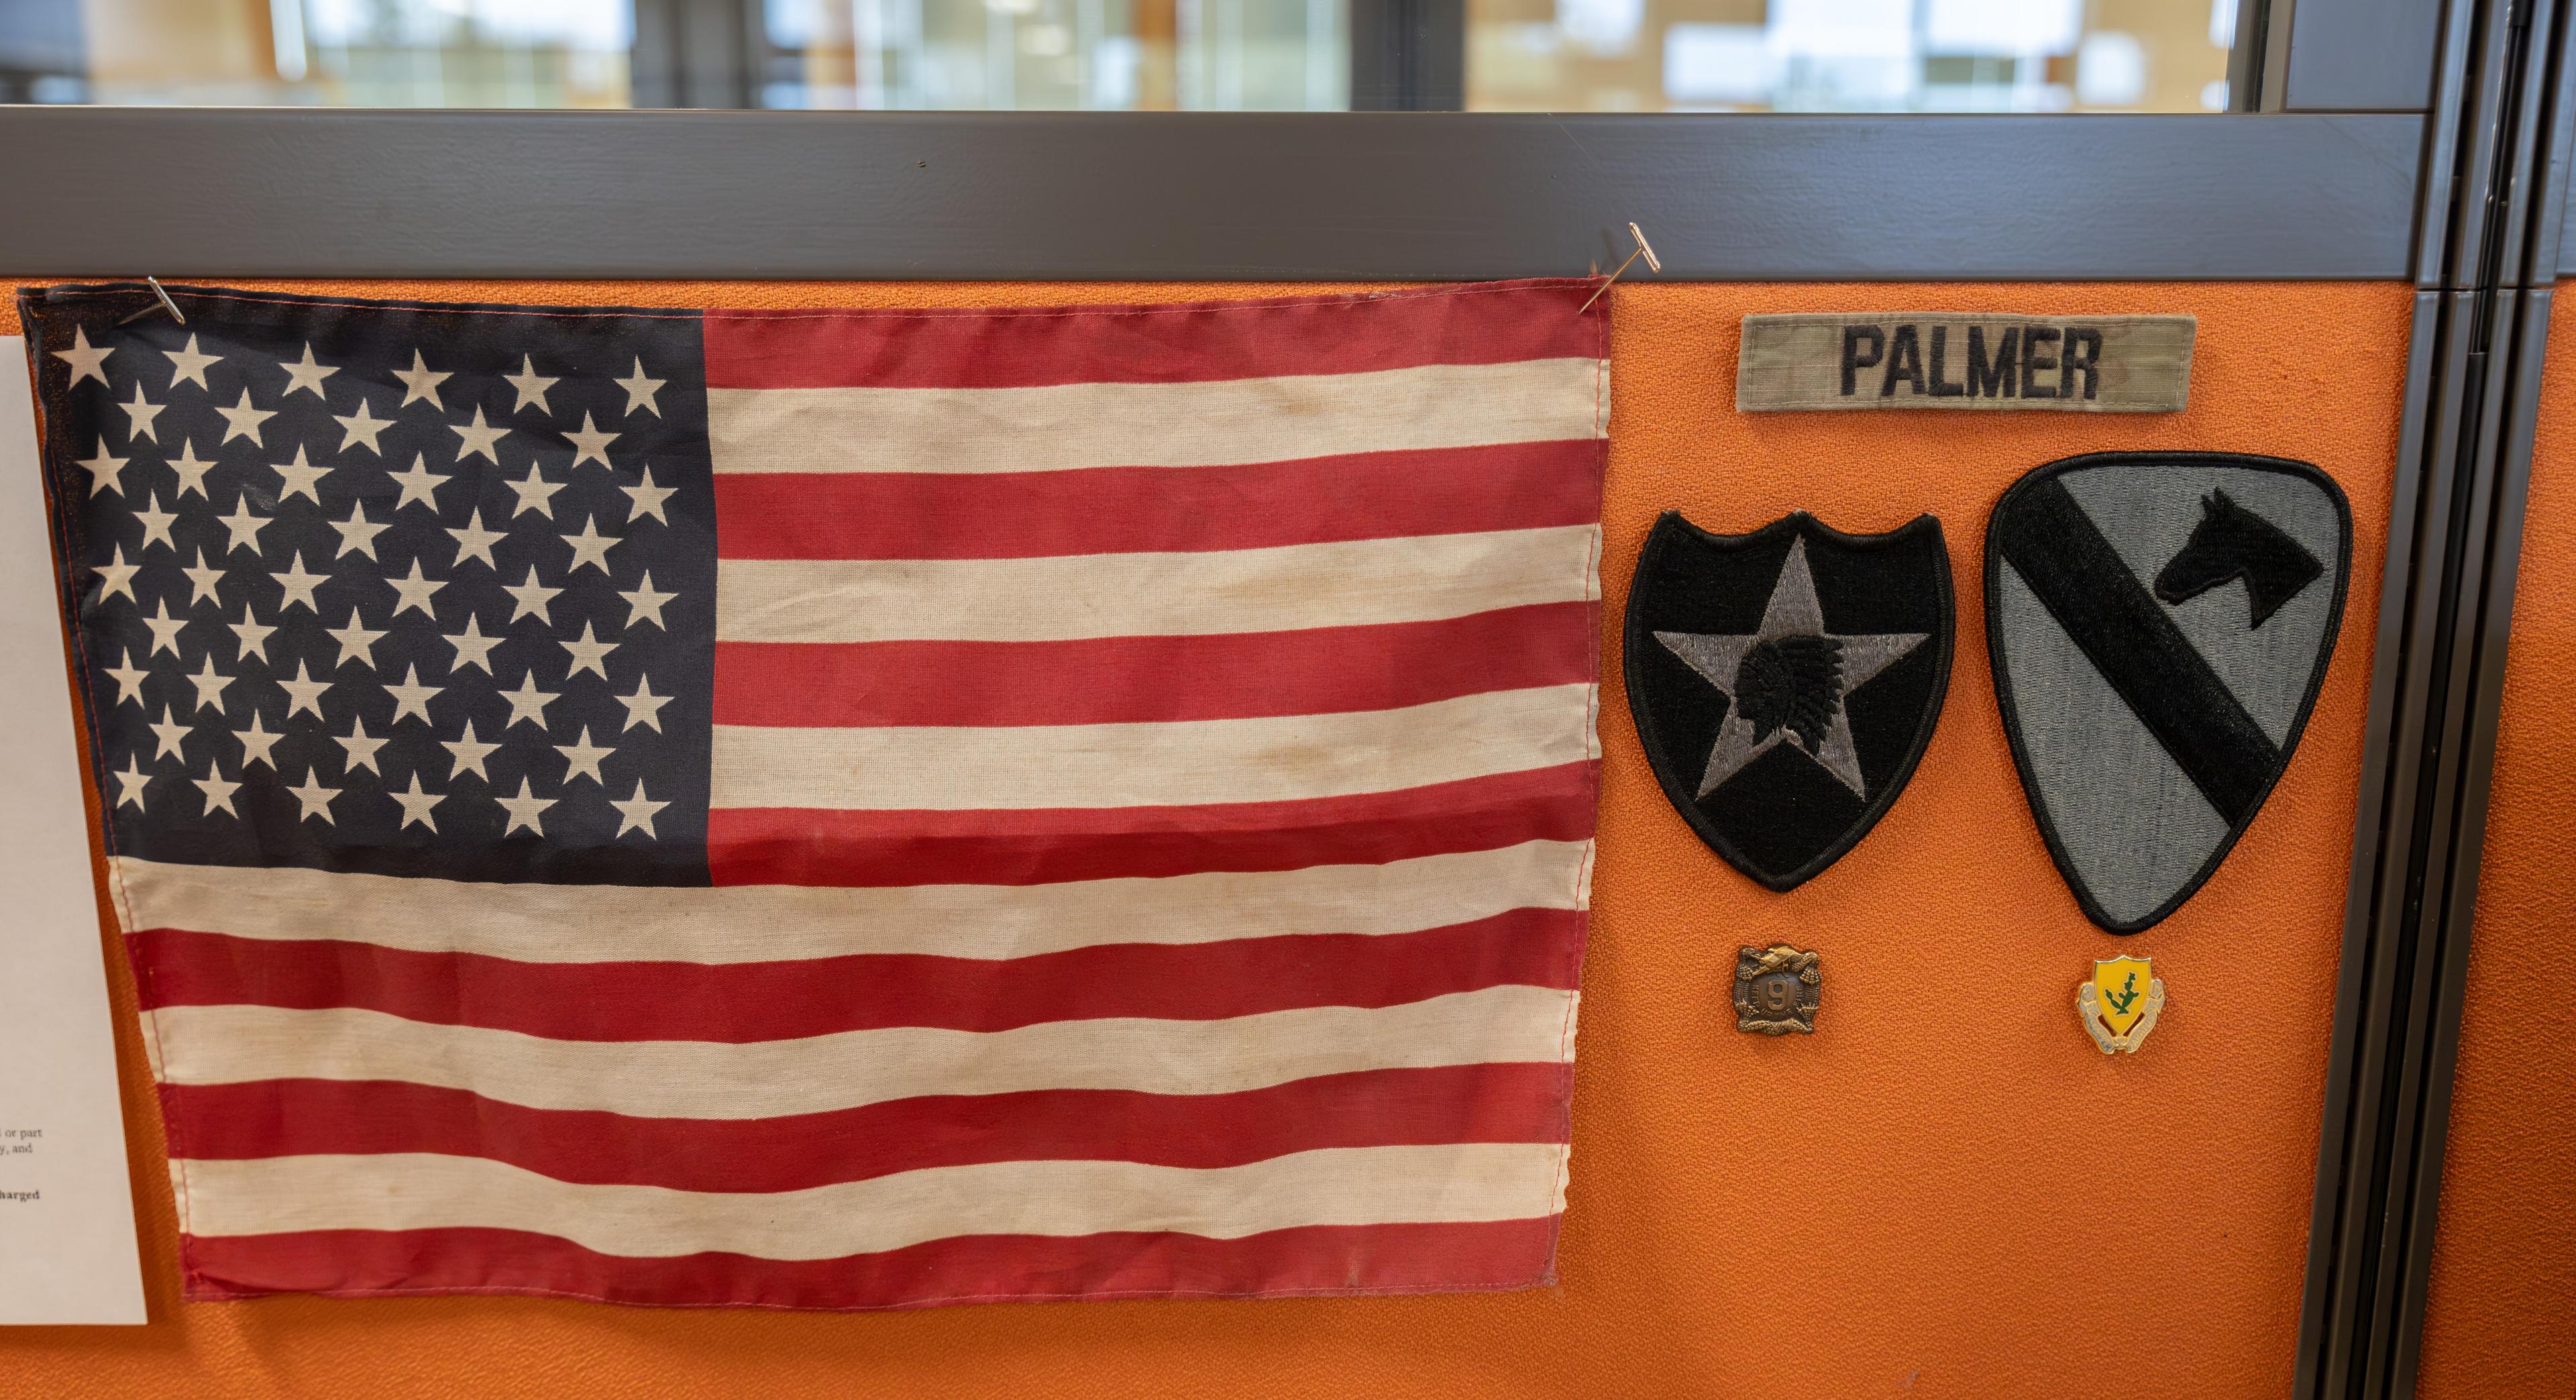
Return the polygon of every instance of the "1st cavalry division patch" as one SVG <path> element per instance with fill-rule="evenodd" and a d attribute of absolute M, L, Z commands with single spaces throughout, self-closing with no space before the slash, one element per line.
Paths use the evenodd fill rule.
<path fill-rule="evenodd" d="M 1884 535 L 1845 535 L 1801 511 L 1744 536 L 1710 535 L 1668 510 L 1657 520 L 1641 552 L 1626 611 L 1625 672 L 1632 717 L 1655 774 L 1673 804 L 1705 842 L 1738 870 L 1776 892 L 1791 889 L 1825 869 L 1862 839 L 1903 790 L 1933 732 L 1945 692 L 1952 651 L 1953 611 L 1949 559 L 1938 521 L 1927 515 Z"/>
<path fill-rule="evenodd" d="M 2030 472 L 2005 493 L 1988 524 L 1986 582 L 1989 641 L 2001 714 L 2033 814 L 2053 858 L 2087 916 L 2110 933 L 2134 933 L 2165 919 L 2210 877 L 2252 820 L 2288 763 L 2325 677 L 2343 607 L 2351 553 L 2350 511 L 2340 488 L 2312 465 L 2275 458 L 2215 453 L 2104 453 L 2065 459 Z"/>

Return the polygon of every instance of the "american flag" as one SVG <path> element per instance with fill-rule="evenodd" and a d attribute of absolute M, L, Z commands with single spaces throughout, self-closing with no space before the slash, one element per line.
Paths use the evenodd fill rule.
<path fill-rule="evenodd" d="M 135 287 L 58 287 L 21 294 L 111 880 L 164 1108 L 188 1297 L 513 1291 L 648 1303 L 860 1308 L 991 1299 L 1370 1292 L 1526 1286 L 1552 1278 L 1594 811 L 1598 520 L 1607 408 L 1606 309 L 1569 281 L 1190 305 L 971 311 L 689 311 L 399 303 L 173 287 L 184 325 Z"/>

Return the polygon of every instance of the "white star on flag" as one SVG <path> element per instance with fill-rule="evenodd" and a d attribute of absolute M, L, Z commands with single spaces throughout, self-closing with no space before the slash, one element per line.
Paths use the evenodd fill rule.
<path fill-rule="evenodd" d="M 649 678 L 639 674 L 637 691 L 631 695 L 613 697 L 626 707 L 628 713 L 625 729 L 630 730 L 640 725 L 649 727 L 659 732 L 661 727 L 658 717 L 660 709 L 675 697 L 654 695 L 649 688 Z"/>
<path fill-rule="evenodd" d="M 210 816 L 219 810 L 238 817 L 239 813 L 233 803 L 233 795 L 242 784 L 237 781 L 226 780 L 221 774 L 219 764 L 210 758 L 207 775 L 202 778 L 193 778 L 189 780 L 202 791 L 205 803 L 203 815 Z"/>
<path fill-rule="evenodd" d="M 395 369 L 393 374 L 404 382 L 406 393 L 398 409 L 415 401 L 427 401 L 435 408 L 441 407 L 437 394 L 439 386 L 452 373 L 429 370 L 419 350 L 415 347 L 412 358 L 412 366 L 409 370 Z"/>
<path fill-rule="evenodd" d="M 521 723 L 533 724 L 542 732 L 546 727 L 544 712 L 547 706 L 560 698 L 560 693 L 542 691 L 537 688 L 532 667 L 524 674 L 522 686 L 516 691 L 501 691 L 501 696 L 511 704 L 512 714 L 505 728 Z"/>
<path fill-rule="evenodd" d="M 221 607 L 217 587 L 223 575 L 221 567 L 207 565 L 201 545 L 195 552 L 195 565 L 190 567 L 183 567 L 182 572 L 190 581 L 191 590 L 190 607 L 199 602 L 212 602 Z"/>
<path fill-rule="evenodd" d="M 247 548 L 256 555 L 261 553 L 260 532 L 271 522 L 271 518 L 257 515 L 249 509 L 247 493 L 237 497 L 236 510 L 232 515 L 217 517 L 229 532 L 229 542 L 226 548 L 227 553 Z"/>
<path fill-rule="evenodd" d="M 497 794 L 494 800 L 507 812 L 509 818 L 503 833 L 504 837 L 523 829 L 542 836 L 541 817 L 544 811 L 555 804 L 555 800 L 534 798 L 529 780 L 523 775 L 519 793 L 515 798 Z"/>
<path fill-rule="evenodd" d="M 627 395 L 626 415 L 631 416 L 638 412 L 645 412 L 660 416 L 657 400 L 658 390 L 668 381 L 647 377 L 639 355 L 635 360 L 633 374 L 629 377 L 610 381 L 619 385 Z"/>
<path fill-rule="evenodd" d="M 534 372 L 531 357 L 524 355 L 520 373 L 501 376 L 516 390 L 517 399 L 512 412 L 523 412 L 533 404 L 541 413 L 550 415 L 552 411 L 547 396 L 550 387 L 560 381 L 556 378 L 539 375 Z"/>
<path fill-rule="evenodd" d="M 149 509 L 136 511 L 136 517 L 144 528 L 144 539 L 139 552 L 147 551 L 156 542 L 176 550 L 170 532 L 170 526 L 177 518 L 175 514 L 164 509 L 156 491 L 151 496 Z"/>
<path fill-rule="evenodd" d="M 211 709 L 220 714 L 226 711 L 224 692 L 232 682 L 232 678 L 223 675 L 216 670 L 211 650 L 202 660 L 200 672 L 186 678 L 197 688 L 197 711 Z"/>
<path fill-rule="evenodd" d="M 113 558 L 109 564 L 98 566 L 97 571 L 103 582 L 100 594 L 100 600 L 121 595 L 140 604 L 131 586 L 134 576 L 141 566 L 137 563 L 128 563 L 124 557 L 122 543 L 113 546 Z"/>
<path fill-rule="evenodd" d="M 388 795 L 402 805 L 404 815 L 398 829 L 405 829 L 416 823 L 435 834 L 437 830 L 432 811 L 444 799 L 444 795 L 427 793 L 422 789 L 419 774 L 414 772 L 407 791 L 389 791 Z"/>
<path fill-rule="evenodd" d="M 300 553 L 290 553 L 290 568 L 285 571 L 271 571 L 271 577 L 277 580 L 284 592 L 280 605 L 281 614 L 288 608 L 298 604 L 318 613 L 315 592 L 319 585 L 330 580 L 327 575 L 317 575 L 307 571 Z"/>
<path fill-rule="evenodd" d="M 459 774 L 470 773 L 489 782 L 489 776 L 484 767 L 484 759 L 502 745 L 478 740 L 470 717 L 464 723 L 460 740 L 438 742 L 449 751 L 452 759 L 451 778 Z"/>
<path fill-rule="evenodd" d="M 174 720 L 170 707 L 165 703 L 161 720 L 147 725 L 155 737 L 156 745 L 155 759 L 166 757 L 179 758 L 184 765 L 185 757 L 180 742 L 188 734 L 188 725 Z"/>
<path fill-rule="evenodd" d="M 212 461 L 197 459 L 194 455 L 192 445 L 183 439 L 181 454 L 166 464 L 181 478 L 177 494 L 181 500 L 193 492 L 202 499 L 208 499 L 203 480 L 216 463 Z"/>
<path fill-rule="evenodd" d="M 277 628 L 259 623 L 249 602 L 245 600 L 241 619 L 228 625 L 237 637 L 237 661 L 266 660 L 265 646 L 269 637 Z"/>
<path fill-rule="evenodd" d="M 605 467 L 610 465 L 606 455 L 606 447 L 622 434 L 595 429 L 589 412 L 584 410 L 581 430 L 566 432 L 564 436 L 578 450 L 572 466 L 577 469 L 584 461 L 597 461 Z"/>
<path fill-rule="evenodd" d="M 505 427 L 495 427 L 487 423 L 482 408 L 478 405 L 474 410 L 471 422 L 467 425 L 448 425 L 461 438 L 456 460 L 461 464 L 466 457 L 478 455 L 497 466 L 497 443 L 509 430 Z"/>
<path fill-rule="evenodd" d="M 289 381 L 281 396 L 281 400 L 300 390 L 309 392 L 327 401 L 324 385 L 326 380 L 337 372 L 337 368 L 319 364 L 314 355 L 313 349 L 309 342 L 304 347 L 303 358 L 296 362 L 278 361 L 279 367 L 289 375 Z"/>
<path fill-rule="evenodd" d="M 304 784 L 286 788 L 296 796 L 301 804 L 300 819 L 320 819 L 327 825 L 336 825 L 330 805 L 341 793 L 341 789 L 321 785 L 318 781 L 318 773 L 308 768 Z"/>
<path fill-rule="evenodd" d="M 318 467 L 310 464 L 306 449 L 300 445 L 296 448 L 293 463 L 271 465 L 281 478 L 280 502 L 289 496 L 302 495 L 320 506 L 319 481 L 337 468 L 327 465 Z"/>
<path fill-rule="evenodd" d="M 92 347 L 86 338 L 85 328 L 75 326 L 73 346 L 69 349 L 49 352 L 55 357 L 68 363 L 73 370 L 67 387 L 75 387 L 85 379 L 96 378 L 105 388 L 110 385 L 103 368 L 104 362 L 115 351 L 115 347 Z"/>
<path fill-rule="evenodd" d="M 431 472 L 426 468 L 423 455 L 415 452 L 410 469 L 402 472 L 388 470 L 388 474 L 397 484 L 400 494 L 395 506 L 396 511 L 416 501 L 436 512 L 439 505 L 435 491 L 448 482 L 444 474 Z"/>
<path fill-rule="evenodd" d="M 613 747 L 593 745 L 590 740 L 589 729 L 584 726 L 575 745 L 555 745 L 556 751 L 565 757 L 569 766 L 563 780 L 567 787 L 574 778 L 586 776 L 604 787 L 604 778 L 600 769 L 601 762 L 614 753 Z"/>
<path fill-rule="evenodd" d="M 218 406 L 217 412 L 226 419 L 227 427 L 221 443 L 228 443 L 237 437 L 249 438 L 255 445 L 261 442 L 262 426 L 267 419 L 276 416 L 276 411 L 255 409 L 251 404 L 249 388 L 245 385 L 242 389 L 235 405 L 228 408 Z"/>
<path fill-rule="evenodd" d="M 135 439 L 150 438 L 158 442 L 154 424 L 162 410 L 162 406 L 148 403 L 141 383 L 137 382 L 134 387 L 134 396 L 132 401 L 118 405 L 127 416 L 129 449 Z"/>
<path fill-rule="evenodd" d="M 427 709 L 427 702 L 441 693 L 445 687 L 422 685 L 417 675 L 417 664 L 408 666 L 404 680 L 400 685 L 387 684 L 384 688 L 397 704 L 391 722 L 398 724 L 407 715 L 415 716 L 423 723 L 435 729 L 435 724 Z"/>
<path fill-rule="evenodd" d="M 378 439 L 384 429 L 392 425 L 392 420 L 375 419 L 362 396 L 355 415 L 332 415 L 345 431 L 341 448 L 343 452 L 356 448 L 363 448 L 380 456 L 381 448 Z"/>
<path fill-rule="evenodd" d="M 669 524 L 664 508 L 665 501 L 676 492 L 676 488 L 657 486 L 654 482 L 650 466 L 642 468 L 639 485 L 618 487 L 632 499 L 629 522 L 648 516 Z"/>
<path fill-rule="evenodd" d="M 607 551 L 623 541 L 621 537 L 598 534 L 596 519 L 585 519 L 580 535 L 559 535 L 574 552 L 566 574 L 576 572 L 586 565 L 595 567 L 603 574 L 611 573 L 606 559 Z"/>
<path fill-rule="evenodd" d="M 318 702 L 321 696 L 333 684 L 328 681 L 315 681 L 310 677 L 308 665 L 299 659 L 297 676 L 291 680 L 281 678 L 277 683 L 289 694 L 290 704 L 286 718 L 290 720 L 298 713 L 311 712 L 318 722 L 325 718 Z"/>
<path fill-rule="evenodd" d="M 466 527 L 444 527 L 458 542 L 458 553 L 454 562 L 460 564 L 469 558 L 478 559 L 487 566 L 497 570 L 497 563 L 492 554 L 492 545 L 506 537 L 505 533 L 489 529 L 478 506 Z"/>
<path fill-rule="evenodd" d="M 488 656 L 493 649 L 508 638 L 500 636 L 487 636 L 481 633 L 477 619 L 469 613 L 463 632 L 443 637 L 455 649 L 456 654 L 451 667 L 451 672 L 471 668 L 483 670 L 487 675 L 492 674 Z"/>
<path fill-rule="evenodd" d="M 91 494 L 95 496 L 110 493 L 122 494 L 121 473 L 131 459 L 115 457 L 106 450 L 104 439 L 100 438 L 94 445 L 94 455 L 86 459 L 76 459 L 76 464 L 86 469 L 91 475 Z"/>
<path fill-rule="evenodd" d="M 176 636 L 186 625 L 187 619 L 170 617 L 166 600 L 159 603 L 155 614 L 142 619 L 152 635 L 152 642 L 148 655 L 156 656 L 166 649 L 175 657 L 180 657 Z"/>
<path fill-rule="evenodd" d="M 105 673 L 117 681 L 119 689 L 117 704 L 132 701 L 141 707 L 141 684 L 148 675 L 147 671 L 132 665 L 131 648 L 127 647 L 125 654 L 125 665 L 118 667 L 105 668 Z"/>
<path fill-rule="evenodd" d="M 604 667 L 605 657 L 616 648 L 617 643 L 596 641 L 593 624 L 585 620 L 581 637 L 577 640 L 559 640 L 558 644 L 566 649 L 570 657 L 567 681 L 586 670 L 595 673 L 604 681 L 609 679 Z"/>
<path fill-rule="evenodd" d="M 344 774 L 363 769 L 377 772 L 381 777 L 381 770 L 377 767 L 376 754 L 388 740 L 382 736 L 373 736 L 366 733 L 361 717 L 352 715 L 350 734 L 331 736 L 344 750 Z"/>
<path fill-rule="evenodd" d="M 375 561 L 375 537 L 388 527 L 391 522 L 371 522 L 365 518 L 363 500 L 352 500 L 348 519 L 340 521 L 326 521 L 340 536 L 340 545 L 334 556 L 335 560 L 354 552 Z"/>
<path fill-rule="evenodd" d="M 654 815 L 670 803 L 649 799 L 639 777 L 630 800 L 612 800 L 611 804 L 621 814 L 621 823 L 616 834 L 621 837 L 629 831 L 641 829 L 648 837 L 659 839 L 654 827 Z"/>
<path fill-rule="evenodd" d="M 534 616 L 546 625 L 551 626 L 550 609 L 552 599 L 563 592 L 564 588 L 543 586 L 538 580 L 536 565 L 530 563 L 525 580 L 520 585 L 505 585 L 502 590 L 513 598 L 515 605 L 509 621 L 514 622 L 523 617 Z"/>
<path fill-rule="evenodd" d="M 254 708 L 248 728 L 234 731 L 244 747 L 240 766 L 245 769 L 253 762 L 269 767 L 275 773 L 272 749 L 283 734 L 265 730 L 259 715 Z"/>
<path fill-rule="evenodd" d="M 183 350 L 159 352 L 172 362 L 173 374 L 169 389 L 174 391 L 180 383 L 192 382 L 202 389 L 211 389 L 204 376 L 208 367 L 221 361 L 221 356 L 198 352 L 198 337 L 191 333 Z"/>
<path fill-rule="evenodd" d="M 348 621 L 342 628 L 324 629 L 324 634 L 334 639 L 340 648 L 332 669 L 344 668 L 353 662 L 372 671 L 374 666 L 373 646 L 388 633 L 380 629 L 368 629 L 363 624 L 358 610 L 352 606 Z"/>
<path fill-rule="evenodd" d="M 431 605 L 432 597 L 446 586 L 445 582 L 426 578 L 419 560 L 414 559 L 408 578 L 390 578 L 384 580 L 397 592 L 398 600 L 392 616 L 398 619 L 407 611 L 415 610 L 435 622 L 435 612 Z"/>
<path fill-rule="evenodd" d="M 139 759 L 130 757 L 127 769 L 110 774 L 119 781 L 120 789 L 117 806 L 131 805 L 140 810 L 144 807 L 144 794 L 151 776 L 140 769 Z"/>
<path fill-rule="evenodd" d="M 527 475 L 520 480 L 505 480 L 505 484 L 518 496 L 518 504 L 511 514 L 514 521 L 518 515 L 533 513 L 543 516 L 551 514 L 551 497 L 565 487 L 561 484 L 547 482 L 542 479 L 539 465 L 533 458 L 529 463 Z"/>
<path fill-rule="evenodd" d="M 637 589 L 618 593 L 630 606 L 630 614 L 626 625 L 630 628 L 645 623 L 667 630 L 661 611 L 667 602 L 677 597 L 676 593 L 655 590 L 649 570 L 644 573 Z"/>

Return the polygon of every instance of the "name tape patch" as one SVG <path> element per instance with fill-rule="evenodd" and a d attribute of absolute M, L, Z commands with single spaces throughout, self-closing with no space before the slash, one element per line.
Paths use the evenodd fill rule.
<path fill-rule="evenodd" d="M 1826 313 L 1748 315 L 1742 321 L 1736 407 L 1743 412 L 1903 408 L 2152 413 L 2186 408 L 2196 319 L 2190 315 L 2056 316 L 1902 313 L 1841 315 Z"/>

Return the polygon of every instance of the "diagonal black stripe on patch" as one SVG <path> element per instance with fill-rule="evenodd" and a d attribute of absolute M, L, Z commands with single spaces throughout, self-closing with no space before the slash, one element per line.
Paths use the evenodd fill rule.
<path fill-rule="evenodd" d="M 2003 556 L 2231 828 L 2242 825 L 2255 812 L 2281 759 L 2279 750 L 2138 580 L 2063 485 L 2054 478 L 2031 487 L 2001 523 Z"/>

